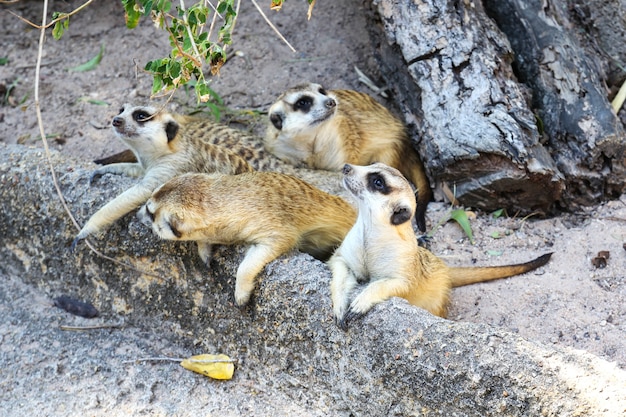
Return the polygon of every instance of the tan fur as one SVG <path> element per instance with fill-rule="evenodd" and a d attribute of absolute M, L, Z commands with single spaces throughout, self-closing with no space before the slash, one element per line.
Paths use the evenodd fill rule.
<path fill-rule="evenodd" d="M 280 158 L 296 166 L 304 165 L 313 168 L 340 171 L 345 163 L 360 165 L 367 165 L 377 161 L 399 169 L 418 189 L 417 200 L 416 222 L 421 232 L 426 230 L 425 216 L 426 208 L 432 194 L 422 161 L 411 143 L 403 123 L 395 117 L 383 106 L 366 94 L 349 90 L 336 90 L 326 91 L 318 84 L 302 84 L 286 91 L 269 109 L 270 120 L 265 139 L 266 148 Z"/>
<path fill-rule="evenodd" d="M 357 200 L 358 216 L 355 224 L 328 263 L 333 275 L 331 287 L 334 314 L 339 325 L 343 327 L 350 318 L 364 314 L 376 304 L 395 296 L 404 298 L 412 304 L 425 309 L 438 316 L 446 317 L 451 287 L 503 278 L 530 271 L 547 263 L 551 254 L 544 255 L 530 262 L 522 264 L 492 267 L 451 268 L 429 251 L 417 245 L 414 233 L 409 221 L 415 209 L 415 203 L 410 185 L 399 171 L 383 164 L 378 163 L 368 166 L 345 165 L 344 170 L 344 186 Z M 359 294 L 354 293 L 359 283 L 366 285 Z"/>
<path fill-rule="evenodd" d="M 352 206 L 339 197 L 328 194 L 293 176 L 278 173 L 254 172 L 235 176 L 214 174 L 186 174 L 171 180 L 157 190 L 138 213 L 138 217 L 145 223 L 151 226 L 154 232 L 164 239 L 197 241 L 200 256 L 208 265 L 211 254 L 211 244 L 241 244 L 250 245 L 237 272 L 235 298 L 238 305 L 246 304 L 253 290 L 255 278 L 268 262 L 293 249 L 297 248 L 320 259 L 327 259 L 339 245 L 354 223 L 357 214 Z"/>
<path fill-rule="evenodd" d="M 103 229 L 147 201 L 156 188 L 177 175 L 188 172 L 217 172 L 227 174 L 238 174 L 259 169 L 279 169 L 287 166 L 263 149 L 262 141 L 237 130 L 210 121 L 206 119 L 184 116 L 150 107 L 136 106 L 125 104 L 118 115 L 111 121 L 116 135 L 133 151 L 136 162 L 122 162 L 106 165 L 94 171 L 92 178 L 108 173 L 121 174 L 138 177 L 143 177 L 140 182 L 105 205 L 92 216 L 81 230 L 74 241 L 73 246 L 80 240 Z M 113 157 L 124 160 L 130 160 L 125 152 Z"/>

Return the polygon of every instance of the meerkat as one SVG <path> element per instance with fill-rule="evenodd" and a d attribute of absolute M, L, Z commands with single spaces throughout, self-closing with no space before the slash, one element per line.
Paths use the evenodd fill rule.
<path fill-rule="evenodd" d="M 350 90 L 326 90 L 319 84 L 311 83 L 296 86 L 283 93 L 268 111 L 269 121 L 264 143 L 266 148 L 276 156 L 296 166 L 307 166 L 311 168 L 340 171 L 346 163 L 358 165 L 368 165 L 375 162 L 380 162 L 396 168 L 416 186 L 417 209 L 415 215 L 416 224 L 421 232 L 426 232 L 425 213 L 432 194 L 428 178 L 420 156 L 412 145 L 404 124 L 394 116 L 382 105 L 366 94 Z"/>
<path fill-rule="evenodd" d="M 72 245 L 72 249 L 76 246 L 77 242 L 103 229 L 147 201 L 156 188 L 175 176 L 188 172 L 217 172 L 227 174 L 238 174 L 259 169 L 279 169 L 286 165 L 263 150 L 262 141 L 254 138 L 240 131 L 210 121 L 177 114 L 150 107 L 125 104 L 118 115 L 112 119 L 112 127 L 117 135 L 132 151 L 137 162 L 119 162 L 103 166 L 93 171 L 90 181 L 106 173 L 121 174 L 137 177 L 143 176 L 140 182 L 121 194 L 97 211 L 87 222 L 77 235 Z"/>
<path fill-rule="evenodd" d="M 395 296 L 404 298 L 410 303 L 441 317 L 446 317 L 451 288 L 465 285 L 508 277 L 530 271 L 546 264 L 551 256 L 551 252 L 527 263 L 493 267 L 449 267 L 439 258 L 426 249 L 418 246 L 410 221 L 416 206 L 410 185 L 398 170 L 380 163 L 367 166 L 357 166 L 346 164 L 343 169 L 345 187 L 354 197 L 357 203 L 358 215 L 356 222 L 328 263 L 332 273 L 331 292 L 334 315 L 340 327 L 345 328 L 347 321 L 364 314 L 376 304 Z M 357 284 L 365 284 L 363 290 L 356 294 Z"/>
<path fill-rule="evenodd" d="M 138 212 L 137 217 L 162 239 L 197 241 L 199 256 L 208 265 L 210 261 L 213 245 L 220 244 L 230 245 L 243 244 L 249 247 L 236 273 L 235 300 L 239 307 L 247 303 L 255 286 L 255 279 L 266 264 L 283 254 L 295 248 L 322 260 L 326 260 L 340 244 L 356 220 L 356 210 L 342 198 L 323 192 L 304 181 L 291 175 L 269 172 L 251 172 L 234 176 L 230 175 L 189 173 L 172 179 L 156 190 Z"/>

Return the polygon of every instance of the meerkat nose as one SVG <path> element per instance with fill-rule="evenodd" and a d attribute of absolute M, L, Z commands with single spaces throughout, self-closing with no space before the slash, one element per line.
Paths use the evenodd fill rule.
<path fill-rule="evenodd" d="M 342 172 L 344 175 L 348 175 L 350 174 L 352 170 L 352 166 L 349 164 L 345 164 L 342 170 Z"/>
<path fill-rule="evenodd" d="M 113 122 L 112 120 L 112 125 L 115 127 L 122 127 L 124 124 L 124 119 L 120 117 L 114 117 Z"/>
<path fill-rule="evenodd" d="M 336 101 L 334 99 L 330 98 L 325 102 L 325 106 L 330 109 L 336 106 Z"/>

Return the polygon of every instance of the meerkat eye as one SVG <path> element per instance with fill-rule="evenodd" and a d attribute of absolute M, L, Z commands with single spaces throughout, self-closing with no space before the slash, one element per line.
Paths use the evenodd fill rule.
<path fill-rule="evenodd" d="M 154 222 L 154 212 L 151 211 L 147 205 L 146 204 L 145 209 L 146 214 L 151 221 Z"/>
<path fill-rule="evenodd" d="M 310 109 L 313 103 L 313 99 L 312 98 L 308 96 L 304 96 L 299 99 L 293 106 L 294 110 L 297 111 L 308 112 Z"/>
<path fill-rule="evenodd" d="M 375 191 L 380 192 L 383 194 L 388 194 L 390 191 L 384 179 L 380 174 L 376 173 L 372 173 L 368 175 L 368 181 L 369 187 L 368 187 L 371 191 Z"/>
<path fill-rule="evenodd" d="M 319 88 L 318 92 L 323 95 L 325 96 L 327 95 L 327 91 L 323 88 Z"/>
<path fill-rule="evenodd" d="M 142 110 L 136 110 L 133 114 L 133 119 L 139 123 L 144 122 L 150 119 L 151 115 L 147 112 Z"/>

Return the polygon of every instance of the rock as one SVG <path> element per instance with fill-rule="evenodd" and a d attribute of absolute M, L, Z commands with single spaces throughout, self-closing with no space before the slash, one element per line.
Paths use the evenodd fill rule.
<path fill-rule="evenodd" d="M 44 152 L 16 145 L 0 145 L 0 254 L 0 274 L 15 276 L 49 294 L 70 293 L 92 302 L 103 315 L 124 315 L 133 323 L 149 323 L 158 334 L 160 321 L 176 322 L 181 336 L 237 359 L 238 370 L 253 378 L 260 389 L 281 394 L 292 392 L 295 403 L 328 409 L 331 415 L 410 415 L 521 416 L 536 415 L 585 416 L 618 415 L 626 409 L 626 373 L 608 362 L 579 351 L 551 348 L 485 325 L 457 323 L 437 318 L 396 298 L 378 306 L 343 333 L 333 322 L 328 287 L 330 275 L 324 264 L 304 254 L 292 253 L 272 262 L 259 277 L 258 288 L 250 305 L 241 311 L 233 305 L 234 274 L 242 255 L 241 248 L 219 248 L 209 269 L 201 263 L 193 243 L 160 242 L 129 214 L 92 243 L 115 262 L 92 253 L 83 242 L 74 253 L 68 250 L 77 228 L 70 223 L 53 186 Z M 80 223 L 105 202 L 133 184 L 131 179 L 108 175 L 89 188 L 89 171 L 80 163 L 51 154 L 61 190 Z M 179 382 L 167 381 L 169 393 Z"/>

